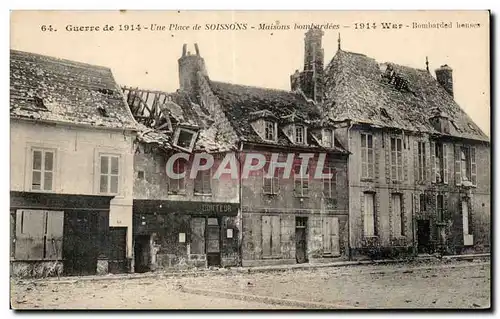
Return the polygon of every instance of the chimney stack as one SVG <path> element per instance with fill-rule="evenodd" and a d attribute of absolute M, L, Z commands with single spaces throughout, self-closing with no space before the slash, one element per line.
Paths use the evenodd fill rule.
<path fill-rule="evenodd" d="M 182 50 L 182 56 L 178 60 L 179 72 L 180 90 L 185 91 L 189 93 L 196 93 L 197 89 L 199 88 L 198 79 L 199 76 L 208 76 L 207 71 L 205 65 L 204 59 L 201 57 L 198 45 L 194 44 L 196 54 L 192 55 L 187 49 L 187 45 L 184 43 Z"/>
<path fill-rule="evenodd" d="M 438 82 L 452 97 L 454 96 L 453 91 L 453 79 L 452 72 L 453 72 L 452 68 L 445 64 L 446 65 L 443 65 L 439 68 L 435 70 L 436 76 Z"/>

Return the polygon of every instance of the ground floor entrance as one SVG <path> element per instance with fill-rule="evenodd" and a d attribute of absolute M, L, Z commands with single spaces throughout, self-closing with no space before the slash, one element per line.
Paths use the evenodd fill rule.
<path fill-rule="evenodd" d="M 431 229 L 430 226 L 430 221 L 426 219 L 419 219 L 421 220 L 417 220 L 417 245 L 418 253 L 422 254 L 431 253 L 432 253 L 432 248 L 430 240 Z"/>

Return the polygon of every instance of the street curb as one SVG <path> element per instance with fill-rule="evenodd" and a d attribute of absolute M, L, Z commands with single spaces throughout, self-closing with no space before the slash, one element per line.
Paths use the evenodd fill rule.
<path fill-rule="evenodd" d="M 201 289 L 183 286 L 179 289 L 181 292 L 206 296 L 240 300 L 247 301 L 257 302 L 274 305 L 281 305 L 307 309 L 355 309 L 357 308 L 338 304 L 314 302 L 310 301 L 305 301 L 264 296 L 222 291 L 216 290 Z"/>
<path fill-rule="evenodd" d="M 226 274 L 240 274 L 291 271 L 324 268 L 332 268 L 363 265 L 379 265 L 431 260 L 439 261 L 442 260 L 446 261 L 455 260 L 468 260 L 480 258 L 490 258 L 490 254 L 482 254 L 458 255 L 437 257 L 435 256 L 418 256 L 411 259 L 401 259 L 369 260 L 347 261 L 342 261 L 331 263 L 300 264 L 268 266 L 230 268 L 228 269 L 222 268 L 219 270 L 208 270 L 179 272 L 158 272 L 109 275 L 72 277 L 31 278 L 12 278 L 22 281 L 38 282 L 67 283 L 74 283 L 80 281 L 101 281 L 131 279 L 158 278 L 173 277 L 189 277 L 206 276 Z"/>

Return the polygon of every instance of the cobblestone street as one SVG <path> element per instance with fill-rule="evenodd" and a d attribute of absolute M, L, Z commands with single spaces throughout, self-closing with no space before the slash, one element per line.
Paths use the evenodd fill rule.
<path fill-rule="evenodd" d="M 35 281 L 23 280 L 11 280 L 11 297 L 13 309 L 63 309 L 68 308 L 87 309 L 276 309 L 323 308 L 336 309 L 353 308 L 357 309 L 382 308 L 490 308 L 490 261 L 467 261 L 437 262 L 377 265 L 368 265 L 300 270 L 289 270 L 281 272 L 246 273 L 235 273 L 223 271 L 219 274 L 203 276 L 173 277 L 158 276 L 132 279 L 85 280 L 76 277 L 72 279 Z"/>

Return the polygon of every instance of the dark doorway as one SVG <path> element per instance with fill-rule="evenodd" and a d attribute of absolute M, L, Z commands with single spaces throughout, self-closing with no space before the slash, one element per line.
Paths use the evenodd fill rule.
<path fill-rule="evenodd" d="M 308 261 L 307 258 L 307 217 L 296 217 L 296 228 L 295 232 L 296 246 L 296 259 L 297 263 L 305 263 Z"/>
<path fill-rule="evenodd" d="M 66 212 L 64 220 L 64 234 L 63 247 L 64 273 L 70 275 L 92 275 L 96 273 L 97 267 L 97 262 L 99 250 L 98 235 L 98 213 L 85 211 L 83 212 Z"/>
<path fill-rule="evenodd" d="M 207 230 L 206 234 L 207 256 L 207 266 L 215 266 L 219 267 L 221 265 L 220 244 L 220 228 L 219 223 L 217 218 L 207 218 Z"/>
<path fill-rule="evenodd" d="M 110 248 L 108 264 L 110 274 L 111 273 L 123 273 L 127 271 L 126 250 L 126 245 L 127 227 L 110 227 L 109 232 L 109 236 Z"/>
<path fill-rule="evenodd" d="M 134 250 L 135 272 L 140 273 L 146 272 L 150 271 L 150 235 L 137 235 L 134 239 Z"/>
<path fill-rule="evenodd" d="M 418 249 L 418 253 L 431 253 L 430 240 L 430 221 L 428 220 L 418 220 L 417 223 L 417 237 Z"/>

